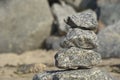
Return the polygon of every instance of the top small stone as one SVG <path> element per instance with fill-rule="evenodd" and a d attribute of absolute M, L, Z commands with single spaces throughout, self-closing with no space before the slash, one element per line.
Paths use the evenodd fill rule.
<path fill-rule="evenodd" d="M 97 17 L 95 12 L 91 10 L 87 10 L 85 11 L 84 11 L 80 13 L 75 14 L 67 17 L 65 20 L 65 22 L 73 28 L 80 28 L 86 30 L 96 30 L 97 28 L 98 23 L 97 22 Z"/>

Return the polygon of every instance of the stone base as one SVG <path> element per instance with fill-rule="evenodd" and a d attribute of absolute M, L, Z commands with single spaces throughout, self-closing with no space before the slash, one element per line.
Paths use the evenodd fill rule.
<path fill-rule="evenodd" d="M 93 68 L 95 69 L 89 69 L 75 70 L 71 70 L 67 71 L 69 70 L 54 71 L 47 72 L 43 73 L 37 74 L 34 76 L 33 80 L 115 80 L 113 79 L 112 78 L 112 77 L 106 73 L 107 72 L 101 70 L 97 68 Z"/>

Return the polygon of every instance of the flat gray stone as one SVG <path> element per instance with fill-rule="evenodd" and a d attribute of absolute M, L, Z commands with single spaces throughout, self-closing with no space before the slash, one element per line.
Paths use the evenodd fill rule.
<path fill-rule="evenodd" d="M 59 68 L 67 69 L 71 69 L 86 68 L 90 68 L 97 65 L 101 62 L 101 58 L 100 54 L 91 50 L 87 50 L 74 47 L 69 48 L 71 49 L 64 49 L 59 51 L 55 56 L 55 65 Z"/>
<path fill-rule="evenodd" d="M 64 2 L 60 2 L 63 4 L 59 5 L 61 4 L 55 4 L 57 3 L 53 4 L 52 9 L 53 15 L 55 16 L 55 20 L 57 25 L 59 34 L 61 35 L 67 33 L 68 29 L 67 30 L 68 27 L 64 21 L 64 17 L 65 18 L 68 16 L 76 13 L 74 9 L 70 6 L 64 3 Z"/>
<path fill-rule="evenodd" d="M 99 43 L 99 47 L 97 48 L 97 52 L 99 52 L 101 54 L 102 58 L 120 58 L 120 19 L 118 22 L 112 25 L 111 25 L 99 32 L 98 37 Z"/>
<path fill-rule="evenodd" d="M 97 39 L 97 38 L 96 34 L 92 31 L 79 29 L 77 28 L 73 28 L 75 29 L 70 29 L 67 34 L 65 38 L 61 41 L 61 46 L 66 48 L 75 47 L 82 48 L 91 49 L 96 48 L 98 44 Z"/>
<path fill-rule="evenodd" d="M 0 52 L 15 52 L 20 53 L 24 51 L 31 50 L 39 48 L 42 44 L 45 38 L 49 35 L 50 35 L 51 27 L 53 21 L 53 17 L 52 17 L 48 2 L 46 1 L 48 0 L 0 0 Z"/>
<path fill-rule="evenodd" d="M 92 68 L 94 69 L 90 69 L 76 70 L 62 71 L 54 71 L 37 74 L 33 77 L 33 80 L 116 80 L 114 79 L 110 76 L 110 75 L 106 73 L 107 72 L 96 68 Z"/>
<path fill-rule="evenodd" d="M 74 28 L 80 28 L 89 30 L 93 30 L 97 29 L 98 24 L 97 19 L 96 13 L 94 11 L 90 10 L 88 10 L 78 13 L 75 14 L 67 17 L 65 20 L 65 22 L 69 25 Z"/>

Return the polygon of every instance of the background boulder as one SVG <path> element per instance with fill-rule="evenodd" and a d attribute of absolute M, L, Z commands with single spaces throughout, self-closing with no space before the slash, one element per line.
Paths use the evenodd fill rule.
<path fill-rule="evenodd" d="M 53 20 L 49 7 L 47 0 L 0 0 L 0 52 L 17 52 L 19 53 L 23 51 L 35 49 L 39 47 L 42 43 L 43 41 L 50 33 L 52 21 Z"/>
<path fill-rule="evenodd" d="M 76 12 L 72 7 L 68 5 L 63 2 L 61 2 L 61 5 L 57 3 L 55 3 L 52 7 L 52 11 L 55 18 L 54 22 L 56 25 L 56 26 L 58 29 L 58 34 L 61 35 L 65 35 L 66 34 L 68 30 L 67 29 L 69 26 L 65 24 L 64 19 L 68 16 L 76 13 Z M 55 23 L 55 22 L 56 22 L 57 23 Z"/>
<path fill-rule="evenodd" d="M 109 26 L 100 32 L 98 35 L 99 44 L 98 51 L 102 56 L 104 58 L 111 58 L 115 57 L 113 58 L 117 57 L 118 58 L 119 57 L 120 59 L 120 21 L 114 24 Z"/>
<path fill-rule="evenodd" d="M 120 20 L 120 9 L 119 11 L 120 7 L 120 0 L 98 0 L 98 5 L 100 6 L 101 10 L 101 15 L 100 19 L 104 22 L 105 25 L 111 25 L 119 21 L 117 20 Z"/>

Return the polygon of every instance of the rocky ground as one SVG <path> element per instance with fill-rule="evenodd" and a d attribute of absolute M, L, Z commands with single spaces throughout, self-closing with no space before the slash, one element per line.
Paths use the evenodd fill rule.
<path fill-rule="evenodd" d="M 32 51 L 24 52 L 24 53 L 19 55 L 19 54 L 12 53 L 6 54 L 5 53 L 1 54 L 0 55 L 0 80 L 32 80 L 33 76 L 37 73 L 45 71 L 54 70 L 58 70 L 54 65 L 54 56 L 56 52 L 57 51 L 53 51 L 39 50 L 34 50 L 36 51 Z M 104 59 L 100 65 L 98 65 L 98 67 L 106 69 L 111 75 L 117 78 L 118 78 L 118 80 L 120 79 L 120 59 L 118 58 L 111 58 L 109 59 Z"/>

